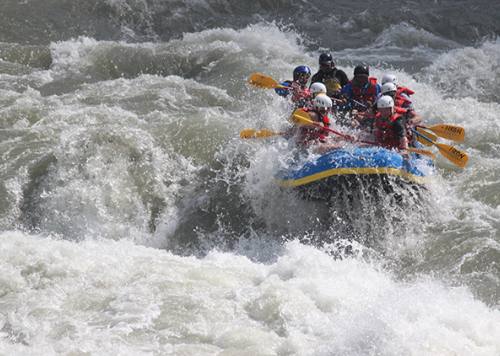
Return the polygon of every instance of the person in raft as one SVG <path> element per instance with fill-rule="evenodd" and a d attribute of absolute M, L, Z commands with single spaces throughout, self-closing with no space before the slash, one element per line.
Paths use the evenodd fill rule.
<path fill-rule="evenodd" d="M 326 86 L 327 90 L 327 95 L 331 97 L 337 97 L 339 93 L 341 88 L 347 84 L 349 80 L 345 72 L 337 68 L 333 59 L 331 53 L 321 53 L 319 57 L 319 70 L 312 76 L 311 81 L 313 83 L 318 82 L 322 83 Z"/>
<path fill-rule="evenodd" d="M 296 108 L 303 107 L 307 105 L 308 100 L 310 100 L 311 94 L 307 84 L 311 76 L 311 70 L 309 66 L 302 65 L 295 68 L 293 72 L 293 81 L 285 81 L 280 83 L 280 84 L 289 88 L 278 88 L 274 90 L 278 95 L 286 97 L 291 93 L 291 99 L 294 104 Z"/>
<path fill-rule="evenodd" d="M 404 150 L 408 148 L 408 138 L 404 114 L 398 113 L 395 109 L 394 101 L 391 96 L 382 95 L 377 102 L 377 109 L 374 120 L 373 128 L 376 142 L 381 146 L 388 148 L 394 148 Z"/>
<path fill-rule="evenodd" d="M 345 99 L 345 104 L 342 110 L 345 111 L 349 111 L 354 109 L 363 112 L 371 108 L 376 101 L 380 94 L 381 88 L 375 77 L 369 77 L 369 66 L 359 65 L 354 68 L 354 78 L 341 89 L 341 94 Z"/>

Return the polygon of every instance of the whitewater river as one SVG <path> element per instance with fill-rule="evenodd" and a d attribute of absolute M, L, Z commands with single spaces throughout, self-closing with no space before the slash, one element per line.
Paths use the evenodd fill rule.
<path fill-rule="evenodd" d="M 415 1 L 397 8 L 388 1 L 255 1 L 65 0 L 33 1 L 2 0 L 0 7 L 0 355 L 500 355 L 500 37 L 500 5 L 490 1 Z M 290 108 L 279 95 L 245 84 L 250 73 L 260 71 L 280 80 L 289 79 L 294 66 L 305 64 L 316 70 L 320 51 L 332 50 L 337 65 L 350 76 L 357 63 L 369 64 L 374 77 L 390 71 L 415 92 L 414 105 L 428 124 L 448 123 L 465 127 L 466 141 L 456 146 L 469 153 L 469 164 L 462 171 L 440 156 L 436 161 L 437 171 L 422 194 L 401 207 L 390 196 L 374 201 L 367 196 L 356 204 L 309 202 L 275 184 L 274 175 L 288 164 L 294 153 L 284 139 L 241 140 L 238 133 L 245 128 L 286 129 Z"/>

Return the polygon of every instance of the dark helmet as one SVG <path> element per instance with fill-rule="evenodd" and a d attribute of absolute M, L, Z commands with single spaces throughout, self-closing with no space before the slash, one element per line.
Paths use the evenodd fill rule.
<path fill-rule="evenodd" d="M 359 65 L 354 68 L 354 76 L 361 75 L 369 75 L 369 66 Z"/>
<path fill-rule="evenodd" d="M 309 76 L 311 75 L 311 71 L 310 67 L 302 65 L 297 67 L 296 67 L 293 72 L 293 77 L 294 81 L 298 79 L 300 75 L 301 76 L 305 76 L 305 75 Z"/>
<path fill-rule="evenodd" d="M 319 64 L 331 62 L 333 62 L 333 59 L 331 53 L 321 53 L 319 57 Z"/>

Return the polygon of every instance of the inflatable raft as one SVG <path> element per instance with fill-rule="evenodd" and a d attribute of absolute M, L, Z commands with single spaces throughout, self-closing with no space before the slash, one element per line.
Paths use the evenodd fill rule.
<path fill-rule="evenodd" d="M 277 177 L 278 183 L 284 187 L 295 187 L 311 198 L 328 198 L 334 190 L 346 183 L 352 186 L 352 181 L 373 183 L 375 181 L 383 182 L 394 181 L 399 184 L 424 185 L 428 176 L 434 174 L 434 166 L 432 160 L 414 153 L 409 154 L 409 158 L 405 159 L 400 152 L 379 147 L 358 147 L 354 148 L 333 150 L 310 161 L 293 165 L 288 169 L 279 173 Z"/>

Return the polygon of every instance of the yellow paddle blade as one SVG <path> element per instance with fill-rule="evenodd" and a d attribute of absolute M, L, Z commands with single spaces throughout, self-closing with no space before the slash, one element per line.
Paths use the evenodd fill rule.
<path fill-rule="evenodd" d="M 422 144 L 426 146 L 432 146 L 432 142 L 428 141 L 430 140 L 432 141 L 438 140 L 436 139 L 439 138 L 435 135 L 426 131 L 419 127 L 417 127 L 416 130 L 423 136 L 424 136 L 429 139 L 429 140 L 426 140 L 426 139 L 420 136 L 417 136 L 417 141 Z"/>
<path fill-rule="evenodd" d="M 314 125 L 315 123 L 307 112 L 302 109 L 296 109 L 292 114 L 291 118 L 290 116 L 290 121 L 291 121 L 299 125 Z"/>
<path fill-rule="evenodd" d="M 240 138 L 245 138 L 243 139 L 250 138 L 254 138 L 255 136 L 256 130 L 254 129 L 245 129 L 240 132 Z"/>
<path fill-rule="evenodd" d="M 252 73 L 249 78 L 248 80 L 249 84 L 259 87 L 264 88 L 270 89 L 279 88 L 289 88 L 282 85 L 281 85 L 275 80 L 271 77 L 261 73 Z"/>
<path fill-rule="evenodd" d="M 245 129 L 240 132 L 240 138 L 246 139 L 255 138 L 263 138 L 280 135 L 282 134 L 280 132 L 276 132 L 266 129 L 259 130 L 251 129 Z"/>
<path fill-rule="evenodd" d="M 439 151 L 443 156 L 456 165 L 462 168 L 464 168 L 467 163 L 468 159 L 468 155 L 464 152 L 459 150 L 452 146 L 440 143 L 433 143 L 438 147 Z"/>
<path fill-rule="evenodd" d="M 407 151 L 414 153 L 421 154 L 419 155 L 424 155 L 428 156 L 434 160 L 436 157 L 434 153 L 430 151 L 422 149 L 414 148 L 411 147 L 407 148 Z"/>
<path fill-rule="evenodd" d="M 439 125 L 434 125 L 430 127 L 424 127 L 433 132 L 440 137 L 458 142 L 464 141 L 465 136 L 465 132 L 464 128 L 459 126 L 446 124 L 437 124 Z"/>

